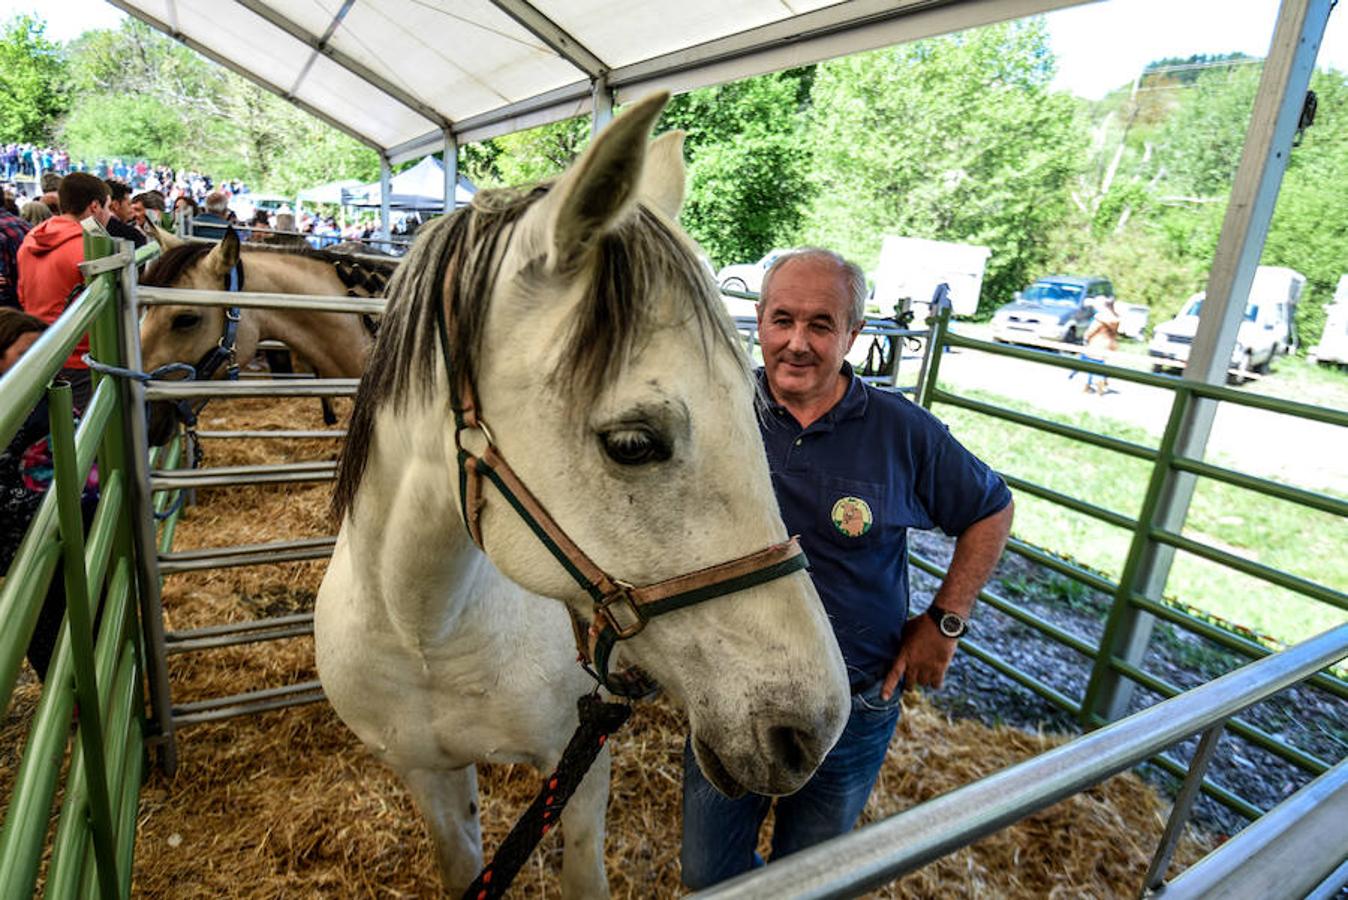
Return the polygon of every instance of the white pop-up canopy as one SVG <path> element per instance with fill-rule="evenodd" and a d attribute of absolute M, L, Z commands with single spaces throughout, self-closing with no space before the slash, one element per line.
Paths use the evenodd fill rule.
<path fill-rule="evenodd" d="M 1085 2 L 1082 0 L 681 0 L 387 0 L 109 0 L 115 5 L 375 148 L 393 165 L 440 150 L 446 141 L 465 143 L 590 112 L 605 119 L 614 102 L 626 102 L 662 87 L 676 92 Z"/>
<path fill-rule="evenodd" d="M 445 174 L 441 161 L 429 155 L 407 170 L 391 177 L 390 208 L 441 211 L 444 206 Z M 357 181 L 340 192 L 339 202 L 346 206 L 369 207 L 381 207 L 382 194 L 380 181 L 363 185 Z M 454 203 L 456 207 L 469 204 L 477 190 L 470 180 L 459 174 L 456 180 Z"/>
<path fill-rule="evenodd" d="M 345 179 L 303 190 L 298 193 L 297 197 L 302 202 L 318 204 L 338 204 L 342 202 L 343 191 L 361 187 L 363 183 L 358 179 Z"/>

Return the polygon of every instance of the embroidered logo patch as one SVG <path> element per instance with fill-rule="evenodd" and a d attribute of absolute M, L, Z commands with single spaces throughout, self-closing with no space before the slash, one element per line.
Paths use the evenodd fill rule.
<path fill-rule="evenodd" d="M 869 531 L 873 522 L 872 510 L 864 500 L 851 496 L 840 498 L 834 505 L 831 512 L 831 519 L 834 526 L 841 534 L 850 537 L 860 537 Z"/>

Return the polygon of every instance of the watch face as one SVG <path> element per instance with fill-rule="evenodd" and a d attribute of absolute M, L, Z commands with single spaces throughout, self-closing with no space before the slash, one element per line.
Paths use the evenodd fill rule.
<path fill-rule="evenodd" d="M 964 623 L 959 616 L 952 613 L 946 613 L 941 616 L 939 624 L 940 629 L 945 636 L 949 637 L 958 637 L 964 632 Z"/>

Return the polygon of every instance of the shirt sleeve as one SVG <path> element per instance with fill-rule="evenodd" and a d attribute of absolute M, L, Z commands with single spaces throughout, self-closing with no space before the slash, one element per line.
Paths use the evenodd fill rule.
<path fill-rule="evenodd" d="M 923 409 L 922 464 L 915 475 L 915 494 L 933 523 L 948 535 L 958 537 L 971 525 L 1005 508 L 1011 501 L 1011 492 L 1001 477 L 951 435 L 946 425 Z"/>

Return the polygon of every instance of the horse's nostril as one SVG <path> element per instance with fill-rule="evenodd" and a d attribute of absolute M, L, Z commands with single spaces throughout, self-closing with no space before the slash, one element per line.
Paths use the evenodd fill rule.
<path fill-rule="evenodd" d="M 809 750 L 810 741 L 800 730 L 789 726 L 773 726 L 768 729 L 766 737 L 771 755 L 788 771 L 796 772 L 813 767 L 816 762 Z"/>

